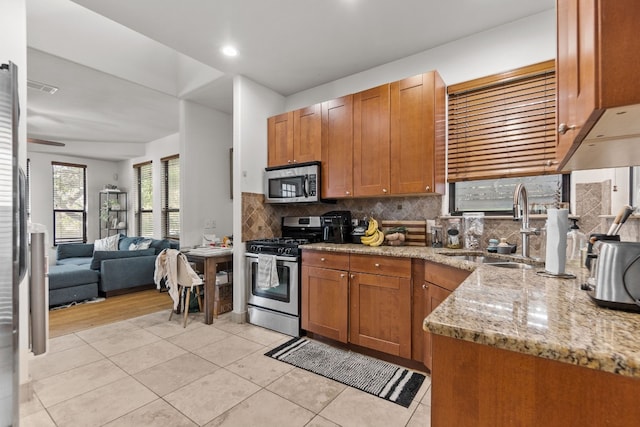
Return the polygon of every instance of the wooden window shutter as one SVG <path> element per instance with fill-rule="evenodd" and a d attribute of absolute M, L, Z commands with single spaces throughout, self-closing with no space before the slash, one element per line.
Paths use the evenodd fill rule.
<path fill-rule="evenodd" d="M 555 127 L 556 119 L 556 92 L 555 61 L 551 60 L 515 70 L 451 86 L 448 89 L 448 182 L 550 174 L 557 173 L 555 163 L 556 137 Z"/>

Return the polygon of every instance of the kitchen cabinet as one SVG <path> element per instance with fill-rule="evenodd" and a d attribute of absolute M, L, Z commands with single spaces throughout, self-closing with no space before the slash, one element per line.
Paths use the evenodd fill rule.
<path fill-rule="evenodd" d="M 396 194 L 444 193 L 445 189 L 445 85 L 437 71 L 432 71 L 391 83 L 390 88 L 391 113 L 390 130 L 390 155 L 391 193 Z"/>
<path fill-rule="evenodd" d="M 348 95 L 343 97 L 322 103 L 322 139 L 321 148 L 322 154 L 321 158 L 322 166 L 322 198 L 349 198 L 353 196 L 353 95 Z"/>
<path fill-rule="evenodd" d="M 100 238 L 111 236 L 119 233 L 125 235 L 127 234 L 127 193 L 120 191 L 100 191 L 99 196 L 100 215 L 99 226 L 99 234 Z"/>
<path fill-rule="evenodd" d="M 348 299 L 349 280 L 348 276 L 349 260 L 349 254 L 343 254 L 303 250 L 302 265 L 301 317 L 302 329 L 345 343 L 348 342 Z"/>
<path fill-rule="evenodd" d="M 271 117 L 267 120 L 268 128 L 268 167 L 279 166 L 320 160 L 321 156 L 321 104 L 311 106 Z"/>
<path fill-rule="evenodd" d="M 350 302 L 349 313 L 349 341 L 353 344 L 358 345 L 409 359 L 411 358 L 411 259 L 382 256 L 351 254 L 350 269 L 349 298 Z"/>
<path fill-rule="evenodd" d="M 636 426 L 640 417 L 640 406 L 637 401 L 640 385 L 639 379 L 539 357 L 440 335 L 434 335 L 434 345 L 431 398 L 431 426 L 476 426 L 480 427 L 509 426 L 535 427 L 540 426 Z"/>
<path fill-rule="evenodd" d="M 414 283 L 414 297 L 419 300 L 414 303 L 414 318 L 413 320 L 414 328 L 419 327 L 422 331 L 422 323 L 426 317 L 456 289 L 468 276 L 471 272 L 453 267 L 435 263 L 428 261 L 424 261 L 422 283 L 418 282 Z M 432 368 L 432 339 L 430 333 L 423 331 L 423 334 L 414 334 L 413 353 L 413 358 L 416 359 L 421 356 L 421 360 L 430 371 Z M 414 272 L 416 268 L 414 265 Z"/>
<path fill-rule="evenodd" d="M 353 144 L 353 195 L 357 197 L 368 196 L 381 196 L 389 193 L 390 185 L 390 144 L 389 125 L 390 121 L 389 84 L 385 84 L 362 92 L 355 93 L 353 103 L 353 127 L 354 131 Z"/>
<path fill-rule="evenodd" d="M 640 130 L 640 87 L 637 83 L 637 77 L 640 72 L 640 61 L 635 53 L 640 52 L 640 38 L 634 36 L 640 17 L 640 11 L 635 0 L 602 1 L 592 0 L 557 0 L 557 111 L 558 133 L 557 157 L 559 171 L 640 165 L 640 152 L 637 147 Z"/>

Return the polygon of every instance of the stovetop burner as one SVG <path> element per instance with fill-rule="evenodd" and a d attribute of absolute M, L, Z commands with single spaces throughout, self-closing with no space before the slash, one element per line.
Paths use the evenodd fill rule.
<path fill-rule="evenodd" d="M 255 254 L 259 253 L 281 255 L 299 256 L 300 252 L 299 245 L 311 243 L 316 239 L 302 238 L 296 238 L 284 237 L 280 238 L 276 237 L 277 238 L 262 239 L 247 241 L 246 246 L 246 252 Z"/>

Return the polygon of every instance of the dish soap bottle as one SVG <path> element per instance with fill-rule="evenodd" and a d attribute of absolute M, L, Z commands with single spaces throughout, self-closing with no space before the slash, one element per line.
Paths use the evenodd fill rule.
<path fill-rule="evenodd" d="M 587 239 L 585 234 L 581 232 L 577 224 L 578 219 L 570 219 L 573 223 L 570 228 L 567 234 L 567 260 L 570 261 L 580 260 L 580 250 L 587 245 Z"/>

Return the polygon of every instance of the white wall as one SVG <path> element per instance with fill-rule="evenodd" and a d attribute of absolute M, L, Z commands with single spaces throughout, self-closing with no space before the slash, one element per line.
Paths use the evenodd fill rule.
<path fill-rule="evenodd" d="M 551 10 L 480 33 L 386 64 L 289 96 L 283 110 L 278 112 L 288 111 L 331 99 L 432 70 L 438 70 L 447 86 L 453 84 L 531 64 L 555 58 L 556 52 L 556 34 L 555 11 Z"/>
<path fill-rule="evenodd" d="M 133 236 L 138 235 L 135 225 L 134 204 L 133 191 L 135 187 L 133 169 L 133 165 L 149 161 L 152 161 L 153 208 L 154 213 L 153 232 L 153 238 L 160 239 L 162 230 L 161 217 L 161 197 L 162 167 L 160 159 L 177 154 L 179 154 L 180 147 L 179 140 L 179 132 L 160 139 L 145 144 L 145 152 L 142 156 L 125 161 L 119 162 L 119 168 L 117 184 L 120 188 L 126 188 L 128 192 L 128 235 Z"/>
<path fill-rule="evenodd" d="M 234 81 L 234 112 L 233 116 L 234 178 L 233 218 L 237 219 L 233 222 L 234 244 L 234 280 L 236 284 L 233 297 L 234 304 L 233 313 L 235 321 L 243 322 L 246 309 L 246 293 L 244 275 L 244 245 L 241 241 L 242 231 L 242 203 L 241 196 L 242 192 L 262 193 L 263 171 L 267 163 L 267 118 L 276 114 L 284 108 L 284 97 L 242 76 L 235 76 Z"/>
<path fill-rule="evenodd" d="M 53 200 L 52 161 L 86 165 L 87 193 L 87 242 L 90 243 L 99 238 L 99 191 L 104 188 L 104 184 L 114 184 L 127 191 L 126 186 L 121 186 L 118 180 L 114 180 L 114 176 L 119 173 L 120 167 L 118 162 L 106 161 L 76 157 L 62 156 L 47 153 L 29 152 L 28 157 L 30 161 L 31 201 L 31 222 L 44 224 L 48 232 L 49 244 L 53 247 Z M 50 254 L 50 263 L 55 263 L 55 249 L 52 248 Z"/>
<path fill-rule="evenodd" d="M 180 150 L 181 182 L 181 246 L 191 246 L 201 244 L 203 232 L 207 229 L 207 233 L 214 233 L 219 237 L 232 234 L 233 226 L 233 206 L 230 194 L 231 179 L 230 174 L 230 149 L 233 145 L 233 124 L 231 116 L 190 101 L 180 100 Z M 214 221 L 216 226 L 210 226 Z"/>

